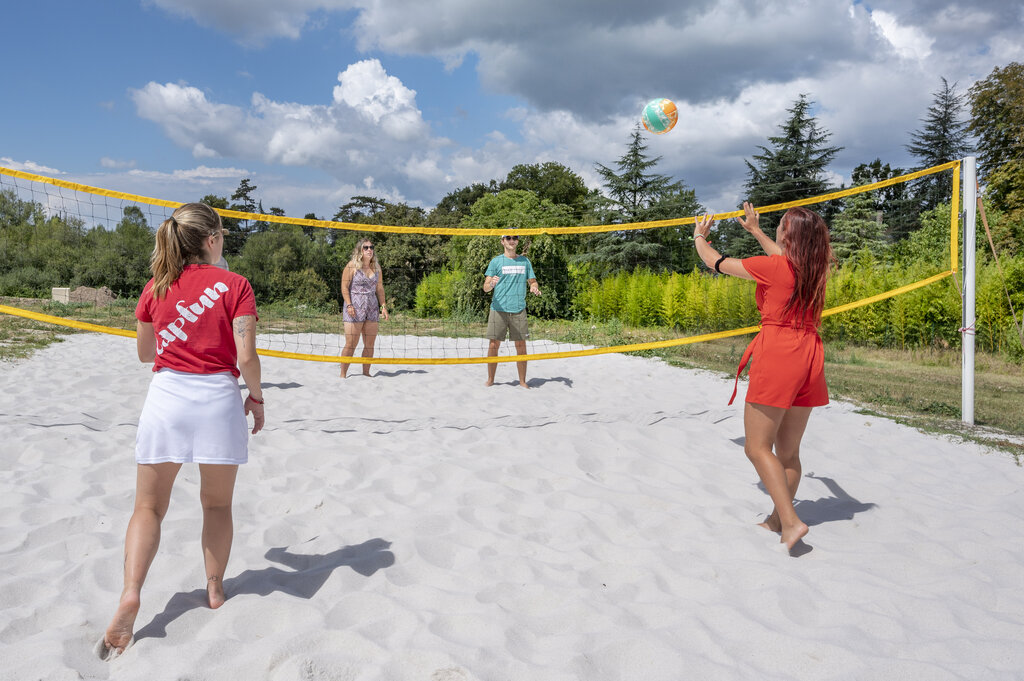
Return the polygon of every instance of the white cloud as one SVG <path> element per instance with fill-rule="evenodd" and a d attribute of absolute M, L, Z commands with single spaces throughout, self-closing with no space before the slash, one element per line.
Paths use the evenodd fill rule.
<path fill-rule="evenodd" d="M 439 196 L 450 190 L 451 178 L 466 176 L 451 171 L 442 151 L 452 146 L 449 140 L 433 136 L 416 104 L 416 93 L 385 71 L 378 60 L 363 60 L 341 71 L 326 104 L 306 104 L 276 101 L 261 93 L 253 93 L 248 108 L 217 102 L 200 89 L 185 83 L 150 83 L 129 93 L 140 116 L 157 123 L 171 141 L 198 159 L 218 158 L 265 165 L 318 169 L 334 180 L 320 190 L 329 195 L 340 182 L 354 191 L 403 200 L 412 191 L 417 198 Z M 228 173 L 236 182 L 242 172 L 232 168 Z M 326 208 L 318 203 L 314 209 L 322 212 Z M 498 168 L 498 161 L 487 167 Z"/>
<path fill-rule="evenodd" d="M 100 163 L 102 167 L 112 169 L 119 169 L 134 168 L 136 164 L 135 160 L 119 160 L 106 157 L 102 157 Z"/>
<path fill-rule="evenodd" d="M 843 3 L 770 0 L 754 4 L 745 0 L 700 0 L 688 2 L 596 3 L 581 0 L 555 3 L 539 0 L 483 6 L 469 0 L 440 0 L 430 3 L 368 1 L 361 3 L 355 33 L 360 48 L 405 55 L 428 55 L 445 61 L 471 54 L 477 56 L 480 81 L 488 90 L 519 96 L 540 111 L 571 110 L 597 118 L 619 115 L 629 101 L 660 96 L 697 102 L 731 98 L 754 82 L 786 82 L 796 75 L 811 76 L 826 71 L 833 60 L 871 60 L 882 42 L 859 12 L 852 15 Z"/>
<path fill-rule="evenodd" d="M 202 142 L 198 142 L 193 146 L 192 153 L 195 158 L 204 158 L 217 157 L 217 152 L 205 146 Z"/>
<path fill-rule="evenodd" d="M 408 158 L 412 149 L 420 145 L 444 144 L 443 140 L 431 141 L 429 129 L 415 103 L 415 92 L 405 87 L 400 80 L 387 74 L 378 60 L 365 60 L 352 65 L 340 73 L 329 104 L 305 104 L 275 101 L 260 93 L 254 93 L 247 109 L 212 101 L 198 88 L 184 84 L 150 82 L 144 88 L 130 91 L 139 115 L 158 124 L 176 145 L 191 150 L 196 158 L 216 157 L 255 160 L 263 163 L 318 168 L 340 179 L 348 181 L 363 177 L 370 171 L 381 174 L 386 184 L 393 183 L 401 174 L 401 162 Z"/>
<path fill-rule="evenodd" d="M 9 157 L 0 157 L 0 165 L 14 170 L 36 174 L 40 174 L 52 176 L 55 175 L 63 175 L 64 173 L 60 170 L 39 164 L 32 161 L 19 162 Z"/>
<path fill-rule="evenodd" d="M 333 89 L 334 104 L 344 104 L 366 117 L 394 139 L 403 140 L 413 139 L 428 132 L 421 113 L 415 103 L 416 92 L 406 87 L 398 78 L 388 75 L 378 60 L 374 59 L 352 64 L 338 76 L 339 85 Z"/>
<path fill-rule="evenodd" d="M 171 182 L 181 181 L 205 183 L 216 182 L 223 180 L 238 180 L 251 174 L 250 172 L 244 169 L 231 167 L 224 167 L 220 168 L 203 166 L 199 166 L 195 168 L 175 170 L 168 173 L 164 172 L 139 170 L 131 170 L 128 174 L 134 177 Z"/>
<path fill-rule="evenodd" d="M 924 60 L 931 55 L 931 48 L 935 41 L 920 29 L 913 26 L 901 26 L 894 15 L 881 10 L 876 10 L 871 13 L 872 20 L 900 57 L 906 59 Z"/>
<path fill-rule="evenodd" d="M 311 14 L 321 10 L 336 11 L 348 9 L 354 4 L 347 0 L 143 0 L 173 14 L 195 20 L 198 24 L 238 36 L 239 42 L 254 42 L 261 45 L 268 40 L 277 38 L 298 39 L 304 28 L 311 25 Z"/>
<path fill-rule="evenodd" d="M 946 0 L 874 0 L 871 4 L 806 0 L 652 0 L 642 3 L 531 0 L 490 4 L 469 0 L 152 0 L 155 4 L 246 40 L 293 39 L 312 30 L 311 21 L 332 12 L 351 11 L 355 19 L 344 37 L 382 57 L 349 64 L 314 102 L 282 102 L 271 92 L 253 94 L 248 106 L 224 105 L 215 94 L 183 83 L 150 83 L 132 95 L 140 116 L 157 123 L 169 138 L 198 159 L 218 158 L 233 165 L 311 169 L 328 174 L 330 180 L 300 183 L 265 174 L 257 183 L 270 197 L 277 190 L 301 200 L 366 191 L 368 177 L 376 194 L 430 206 L 452 188 L 503 177 L 514 164 L 554 160 L 568 165 L 592 186 L 600 185 L 594 162 L 613 165 L 623 152 L 643 102 L 657 95 L 672 98 L 680 108 L 680 124 L 668 135 L 646 138 L 651 154 L 663 157 L 657 169 L 698 188 L 698 198 L 713 210 L 731 209 L 740 200 L 748 159 L 776 133 L 796 97 L 804 92 L 817 103 L 819 122 L 834 134 L 831 143 L 845 148 L 834 162 L 835 177 L 847 177 L 852 166 L 875 159 L 906 167 L 912 162 L 904 148 L 944 76 L 963 91 L 998 65 L 1024 58 L 1024 42 L 1019 39 L 1024 18 L 1017 2 L 978 0 L 967 5 Z M 417 91 L 427 92 L 430 82 L 403 82 L 386 71 L 388 55 L 426 56 L 454 69 L 465 62 L 475 63 L 480 84 L 487 92 L 515 98 L 495 126 L 503 129 L 470 148 L 435 135 L 417 103 Z M 453 100 L 452 112 L 465 104 Z"/>

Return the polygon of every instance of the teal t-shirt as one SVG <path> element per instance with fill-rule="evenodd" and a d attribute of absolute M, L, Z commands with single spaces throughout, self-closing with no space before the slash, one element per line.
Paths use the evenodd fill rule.
<path fill-rule="evenodd" d="M 517 313 L 525 309 L 528 280 L 536 278 L 531 264 L 528 258 L 524 256 L 518 256 L 513 259 L 501 254 L 490 261 L 484 275 L 489 277 L 496 276 L 500 277 L 496 286 L 493 290 L 491 309 L 500 312 Z"/>

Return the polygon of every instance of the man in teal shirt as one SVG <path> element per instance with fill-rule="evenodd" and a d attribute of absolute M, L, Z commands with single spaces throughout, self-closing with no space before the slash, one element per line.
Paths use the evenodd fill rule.
<path fill-rule="evenodd" d="M 527 289 L 536 296 L 541 295 L 532 266 L 528 258 L 515 255 L 519 240 L 519 236 L 501 236 L 504 253 L 493 258 L 486 269 L 483 290 L 493 294 L 488 320 L 487 335 L 489 340 L 488 357 L 497 356 L 500 345 L 507 336 L 513 341 L 518 355 L 526 355 L 526 341 L 528 334 L 525 297 Z M 517 365 L 520 386 L 528 388 L 526 381 L 526 361 L 519 361 Z M 497 363 L 489 363 L 487 386 L 494 385 Z"/>

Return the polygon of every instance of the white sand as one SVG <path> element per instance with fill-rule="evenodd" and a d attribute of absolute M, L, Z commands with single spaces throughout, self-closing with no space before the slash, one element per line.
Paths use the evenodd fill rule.
<path fill-rule="evenodd" d="M 742 450 L 742 406 L 725 407 L 732 381 L 644 359 L 616 356 L 530 363 L 530 392 L 513 386 L 514 364 L 499 365 L 497 387 L 484 388 L 484 366 L 375 366 L 376 378 L 336 379 L 337 365 L 263 359 L 268 427 L 251 441 L 250 463 L 240 471 L 235 508 L 235 541 L 226 582 L 229 600 L 218 612 L 205 608 L 196 468 L 183 466 L 143 598 L 135 645 L 110 664 L 94 659 L 91 648 L 111 618 L 120 590 L 124 532 L 134 499 L 134 431 L 151 372 L 137 361 L 132 339 L 80 334 L 16 363 L 0 363 L 0 679 L 383 680 L 451 681 L 757 679 L 1020 679 L 1024 671 L 1024 473 L 1009 456 L 918 432 L 838 403 L 814 412 L 804 443 L 798 510 L 812 528 L 799 557 L 788 556 L 774 535 L 754 525 L 771 506 Z"/>

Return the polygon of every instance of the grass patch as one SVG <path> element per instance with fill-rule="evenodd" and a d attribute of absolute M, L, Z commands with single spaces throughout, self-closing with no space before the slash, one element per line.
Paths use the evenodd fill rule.
<path fill-rule="evenodd" d="M 63 331 L 52 325 L 23 318 L 6 315 L 0 315 L 0 361 L 8 361 L 24 359 L 30 357 L 35 351 L 46 347 L 55 342 L 61 342 Z"/>
<path fill-rule="evenodd" d="M 1014 454 L 1020 464 L 1024 461 L 1024 407 L 1024 367 L 1002 356 L 980 353 L 976 356 L 975 377 L 975 428 L 961 423 L 961 355 L 956 349 L 899 350 L 848 346 L 829 349 L 831 344 L 826 343 L 826 373 L 831 397 L 861 405 L 871 412 L 926 431 L 946 434 L 990 445 Z M 749 338 L 720 340 L 680 347 L 666 354 L 666 360 L 675 365 L 721 371 L 731 376 L 735 374 L 739 358 Z"/>

